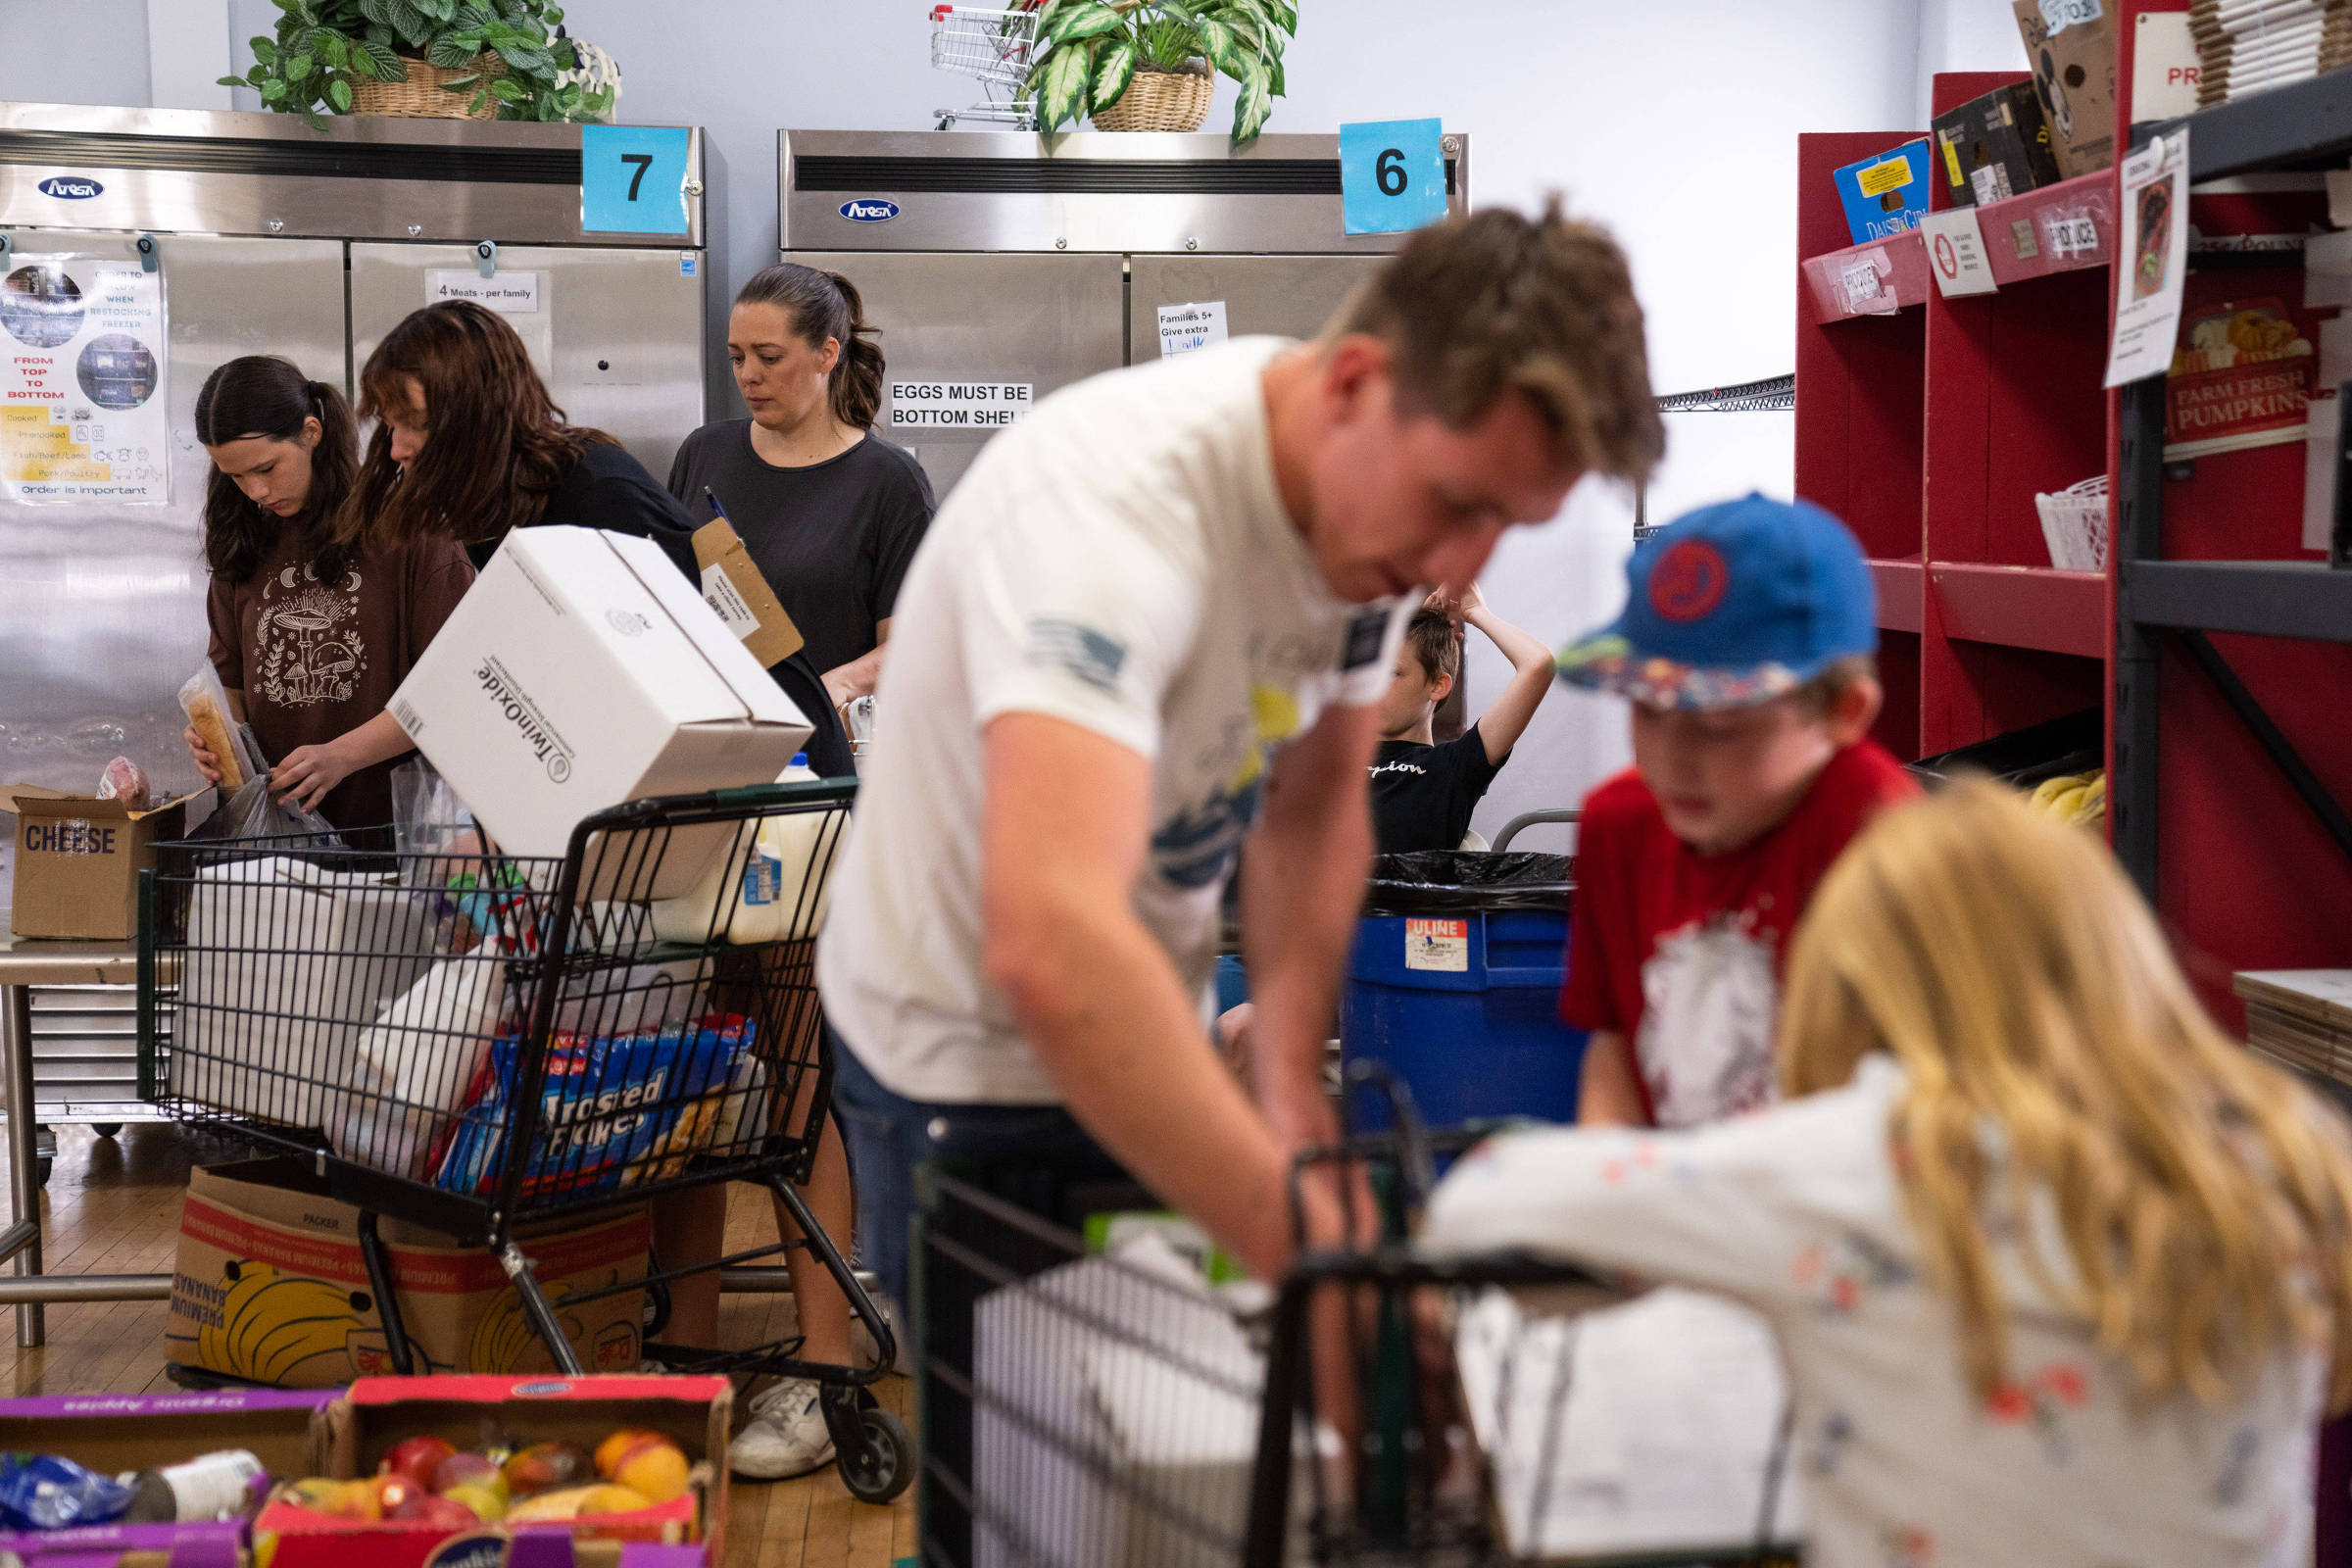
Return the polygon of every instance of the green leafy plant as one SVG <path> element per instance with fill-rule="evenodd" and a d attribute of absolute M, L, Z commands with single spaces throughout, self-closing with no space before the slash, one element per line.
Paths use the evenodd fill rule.
<path fill-rule="evenodd" d="M 254 63 L 244 75 L 220 78 L 223 85 L 253 87 L 270 110 L 303 115 L 314 127 L 322 126 L 321 113 L 350 114 L 357 83 L 407 81 L 411 62 L 466 73 L 442 84 L 447 91 L 469 96 L 471 112 L 494 102 L 500 120 L 546 121 L 592 118 L 610 111 L 612 92 L 565 77 L 577 65 L 573 43 L 558 33 L 564 12 L 547 0 L 274 0 L 280 11 L 274 36 L 251 39 Z M 503 70 L 473 70 L 483 54 L 495 56 Z"/>
<path fill-rule="evenodd" d="M 1285 93 L 1283 51 L 1297 27 L 1297 8 L 1287 0 L 1030 0 L 1023 8 L 1037 12 L 1033 69 L 1022 89 L 1022 100 L 1035 102 L 1038 126 L 1047 133 L 1111 106 L 1128 90 L 1138 71 L 1181 71 L 1199 57 L 1239 84 L 1231 139 L 1237 147 L 1255 138 L 1271 113 L 1272 99 Z"/>

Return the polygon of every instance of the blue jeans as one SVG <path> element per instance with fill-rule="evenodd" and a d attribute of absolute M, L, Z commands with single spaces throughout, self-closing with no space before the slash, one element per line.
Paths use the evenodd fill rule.
<path fill-rule="evenodd" d="M 916 1203 L 915 1170 L 926 1164 L 943 1164 L 1047 1218 L 1074 1227 L 1083 1220 L 1061 1196 L 1068 1184 L 1121 1183 L 1124 1175 L 1064 1109 L 1054 1105 L 1012 1105 L 919 1102 L 906 1099 L 882 1085 L 827 1024 L 827 1042 L 835 1064 L 831 1106 L 845 1136 L 857 1200 L 857 1233 L 860 1258 L 905 1314 L 909 1307 L 910 1242 Z"/>

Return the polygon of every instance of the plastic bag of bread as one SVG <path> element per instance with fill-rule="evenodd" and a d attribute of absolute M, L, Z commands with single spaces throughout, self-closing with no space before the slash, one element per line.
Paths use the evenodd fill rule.
<path fill-rule="evenodd" d="M 220 761 L 221 791 L 232 794 L 249 779 L 266 771 L 266 766 L 228 706 L 226 694 L 211 662 L 207 659 L 178 692 L 178 704 L 205 745 Z"/>
<path fill-rule="evenodd" d="M 151 792 L 148 778 L 138 764 L 123 757 L 117 757 L 107 764 L 95 793 L 98 799 L 122 801 L 126 809 L 135 812 L 147 811 L 151 804 Z"/>

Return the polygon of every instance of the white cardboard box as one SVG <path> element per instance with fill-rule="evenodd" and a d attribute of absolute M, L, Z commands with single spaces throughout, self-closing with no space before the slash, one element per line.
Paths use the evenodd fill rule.
<path fill-rule="evenodd" d="M 576 823 L 593 812 L 639 798 L 771 782 L 804 745 L 812 727 L 660 549 L 645 539 L 560 525 L 513 531 L 394 695 L 390 711 L 503 849 L 515 855 L 562 857 Z M 605 877 L 589 876 L 580 896 L 667 898 L 689 891 L 735 835 L 731 823 L 672 835 L 648 887 L 638 855 L 613 846 Z"/>

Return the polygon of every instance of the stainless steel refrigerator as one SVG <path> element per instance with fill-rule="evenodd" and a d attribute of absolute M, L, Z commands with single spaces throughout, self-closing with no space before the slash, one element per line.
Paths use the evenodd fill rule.
<path fill-rule="evenodd" d="M 779 133 L 780 256 L 852 278 L 881 332 L 890 385 L 878 429 L 914 452 L 944 496 L 998 425 L 914 422 L 939 416 L 938 398 L 895 395 L 910 388 L 995 388 L 1017 403 L 1160 352 L 1160 307 L 1218 305 L 1226 333 L 1312 336 L 1371 268 L 1408 236 L 1346 233 L 1336 135 L 1268 135 L 1236 152 L 1222 134 L 1074 133 L 933 132 L 884 133 L 786 130 Z M 1443 143 L 1450 212 L 1466 212 L 1470 201 L 1469 136 L 1448 133 Z"/>
<path fill-rule="evenodd" d="M 386 330 L 454 279 L 505 282 L 512 320 L 570 419 L 612 431 L 659 475 L 706 411 L 705 138 L 690 131 L 684 172 L 656 233 L 584 230 L 582 126 L 346 117 L 313 132 L 296 117 L 0 103 L 0 290 L 2 308 L 58 274 L 38 258 L 71 255 L 160 279 L 160 341 L 140 360 L 128 391 L 82 379 L 99 406 L 55 410 L 61 433 L 82 416 L 101 435 L 71 450 L 119 460 L 118 472 L 153 475 L 136 502 L 92 493 L 37 502 L 0 482 L 0 780 L 89 792 L 110 757 L 129 755 L 171 795 L 197 787 L 173 695 L 207 652 L 200 519 L 209 463 L 191 428 L 193 403 L 208 373 L 234 356 L 271 352 L 344 387 Z M 120 1120 L 132 1048 L 77 1000 L 46 1046 L 36 1025 L 44 1105 L 107 1103 L 95 1120 Z M 122 409 L 110 434 L 107 410 L 142 395 L 136 375 L 151 377 L 163 409 Z M 0 355 L 24 347 L 8 335 L 17 317 L 0 308 Z M 0 418 L 10 417 L 8 377 L 0 373 Z M 0 847 L 0 900 L 6 897 L 9 851 Z"/>

